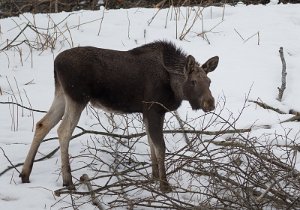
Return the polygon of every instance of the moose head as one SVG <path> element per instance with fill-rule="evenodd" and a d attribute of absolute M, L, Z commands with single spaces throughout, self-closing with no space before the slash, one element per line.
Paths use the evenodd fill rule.
<path fill-rule="evenodd" d="M 219 60 L 218 56 L 213 57 L 208 60 L 201 66 L 196 62 L 193 56 L 189 55 L 186 60 L 186 64 L 184 68 L 184 72 L 185 80 L 183 84 L 183 93 L 186 100 L 188 100 L 193 110 L 201 109 L 206 112 L 211 111 L 215 109 L 215 101 L 213 97 L 209 88 L 211 81 L 206 74 L 215 70 L 218 65 Z"/>

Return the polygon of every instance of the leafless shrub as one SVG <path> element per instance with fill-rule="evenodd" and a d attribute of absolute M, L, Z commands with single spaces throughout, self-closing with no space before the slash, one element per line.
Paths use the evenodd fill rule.
<path fill-rule="evenodd" d="M 36 18 L 34 14 L 33 14 L 31 19 L 23 15 L 25 22 L 16 22 L 13 18 L 12 20 L 16 25 L 7 31 L 17 31 L 14 37 L 6 39 L 5 41 L 0 39 L 0 56 L 2 53 L 6 55 L 7 59 L 8 68 L 11 68 L 11 62 L 10 51 L 18 56 L 21 67 L 29 58 L 32 69 L 34 64 L 34 56 L 33 54 L 37 52 L 40 55 L 49 49 L 53 54 L 54 58 L 54 50 L 59 51 L 66 46 L 71 49 L 74 45 L 72 34 L 72 30 L 79 27 L 81 25 L 86 24 L 86 22 L 80 23 L 74 27 L 74 25 L 70 26 L 67 23 L 68 18 L 73 14 L 69 13 L 64 19 L 59 22 L 54 21 L 51 16 L 52 15 L 47 15 L 48 19 L 48 23 L 45 27 L 41 27 L 36 24 Z"/>
<path fill-rule="evenodd" d="M 213 32 L 215 28 L 216 28 L 224 21 L 225 7 L 225 6 L 221 7 L 223 8 L 222 13 L 222 19 L 216 24 L 209 29 L 204 30 L 204 23 L 205 19 L 203 14 L 204 10 L 208 10 L 209 8 L 208 7 L 196 6 L 190 7 L 192 6 L 183 7 L 177 6 L 173 6 L 173 5 L 168 8 L 166 16 L 165 25 L 164 27 L 167 28 L 168 24 L 168 22 L 172 21 L 173 26 L 175 23 L 175 35 L 176 39 L 183 40 L 185 40 L 187 35 L 192 33 L 196 33 L 197 36 L 201 37 L 205 40 L 210 44 L 209 40 L 208 39 L 208 34 Z M 149 26 L 155 19 L 162 8 L 158 8 L 158 9 L 154 15 L 147 21 L 148 25 Z M 196 25 L 197 20 L 201 25 L 201 30 L 199 33 L 199 30 Z M 181 26 L 179 23 L 180 19 L 184 21 L 184 24 Z M 211 9 L 210 12 L 211 18 L 213 13 Z"/>
<path fill-rule="evenodd" d="M 239 129 L 235 127 L 247 106 L 250 100 L 246 97 L 245 102 L 239 114 L 234 117 L 225 109 L 226 98 L 219 99 L 217 112 L 190 117 L 172 113 L 166 118 L 164 132 L 168 147 L 166 162 L 169 180 L 173 188 L 173 193 L 164 194 L 160 192 L 157 183 L 151 180 L 151 169 L 149 153 L 141 116 L 137 114 L 131 115 L 113 115 L 88 107 L 85 112 L 94 118 L 95 123 L 90 126 L 96 129 L 101 127 L 103 131 L 87 130 L 80 127 L 81 132 L 73 136 L 72 139 L 85 136 L 87 140 L 83 143 L 81 153 L 71 157 L 74 171 L 81 171 L 89 176 L 77 182 L 77 191 L 70 191 L 64 188 L 57 190 L 56 195 L 66 194 L 58 202 L 64 202 L 66 206 L 75 209 L 93 202 L 104 209 L 112 209 L 126 207 L 130 208 L 198 209 L 300 209 L 300 175 L 296 167 L 296 161 L 299 149 L 299 134 L 290 135 L 290 129 L 282 128 L 283 132 L 271 134 L 265 133 L 256 137 L 252 132 L 263 127 L 254 125 L 246 129 Z M 54 155 L 60 148 L 56 148 L 50 153 L 35 161 L 43 161 Z M 21 165 L 10 163 L 11 167 L 0 173 L 0 176 L 9 170 Z M 34 111 L 42 111 L 24 107 L 21 103 L 13 105 Z M 45 142 L 56 138 L 44 139 Z"/>
<path fill-rule="evenodd" d="M 258 137 L 254 137 L 251 130 L 258 129 L 253 126 L 247 130 L 238 130 L 235 125 L 242 112 L 235 119 L 231 116 L 226 119 L 222 118 L 221 114 L 225 110 L 221 107 L 218 112 L 191 118 L 187 116 L 182 121 L 185 126 L 175 124 L 178 116 L 172 115 L 166 120 L 164 132 L 169 146 L 166 161 L 166 166 L 169 172 L 168 176 L 173 187 L 173 192 L 165 195 L 159 191 L 156 183 L 151 181 L 151 168 L 145 135 L 142 129 L 142 120 L 139 115 L 117 115 L 114 124 L 107 125 L 111 117 L 107 115 L 107 119 L 99 118 L 98 123 L 108 131 L 118 132 L 118 136 L 108 135 L 92 135 L 86 142 L 80 155 L 73 157 L 73 162 L 78 162 L 76 170 L 83 170 L 89 173 L 91 187 L 87 189 L 79 182 L 77 191 L 71 192 L 64 188 L 56 191 L 56 195 L 72 193 L 73 201 L 68 207 L 85 205 L 90 202 L 91 193 L 101 201 L 106 200 L 102 204 L 103 208 L 112 209 L 126 207 L 130 209 L 137 208 L 194 209 L 263 209 L 267 208 L 280 209 L 296 209 L 300 207 L 300 174 L 295 168 L 297 153 L 297 137 L 291 138 L 287 129 L 283 135 L 270 135 L 264 134 Z M 189 144 L 183 144 L 185 134 L 189 139 Z M 132 128 L 136 128 L 136 133 L 132 133 Z M 221 130 L 210 131 L 217 127 Z M 287 142 L 279 146 L 278 142 Z M 133 136 L 128 140 L 128 134 Z"/>
<path fill-rule="evenodd" d="M 27 23 L 22 23 L 20 24 L 15 22 L 16 26 L 13 28 L 19 28 L 20 30 L 16 36 L 10 40 L 6 40 L 6 45 L 5 43 L 1 43 L 2 46 L 0 50 L 0 53 L 9 50 L 16 50 L 20 56 L 20 62 L 23 63 L 23 53 L 22 47 L 29 47 L 31 54 L 33 49 L 40 52 L 40 54 L 49 49 L 52 50 L 57 48 L 59 43 L 61 47 L 66 42 L 70 48 L 74 46 L 69 26 L 64 22 L 71 14 L 69 14 L 65 19 L 57 23 L 52 19 L 50 15 L 48 15 L 48 24 L 46 28 L 38 27 L 35 21 L 35 17 L 33 14 L 33 21 L 28 20 L 28 18 L 24 17 L 27 21 Z M 33 32 L 34 36 L 27 37 L 26 33 L 28 31 Z"/>

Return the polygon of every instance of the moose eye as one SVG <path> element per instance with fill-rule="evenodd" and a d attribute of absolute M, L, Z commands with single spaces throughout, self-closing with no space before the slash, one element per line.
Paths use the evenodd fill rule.
<path fill-rule="evenodd" d="M 192 80 L 191 83 L 192 86 L 196 86 L 196 81 L 194 80 Z"/>

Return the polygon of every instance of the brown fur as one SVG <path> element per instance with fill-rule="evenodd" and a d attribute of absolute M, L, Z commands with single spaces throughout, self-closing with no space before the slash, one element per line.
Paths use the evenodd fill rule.
<path fill-rule="evenodd" d="M 63 185 L 73 188 L 70 166 L 68 156 L 68 150 L 70 138 L 84 108 L 88 102 L 98 107 L 115 112 L 128 113 L 139 112 L 143 114 L 147 134 L 151 151 L 153 178 L 160 180 L 160 189 L 164 192 L 170 192 L 171 188 L 167 181 L 165 167 L 165 145 L 163 137 L 163 121 L 165 113 L 177 109 L 183 100 L 188 100 L 193 109 L 202 109 L 209 112 L 215 108 L 214 100 L 209 89 L 210 81 L 206 74 L 215 69 L 218 64 L 218 57 L 213 57 L 201 66 L 195 60 L 193 56 L 188 56 L 173 44 L 165 41 L 158 41 L 127 51 L 119 51 L 89 47 L 80 47 L 67 50 L 59 54 L 56 58 L 54 64 L 55 88 L 55 98 L 46 116 L 37 123 L 34 139 L 24 164 L 21 175 L 22 182 L 28 182 L 35 156 L 41 141 L 46 135 L 59 121 L 63 115 L 62 121 L 58 129 L 58 134 L 61 150 Z"/>

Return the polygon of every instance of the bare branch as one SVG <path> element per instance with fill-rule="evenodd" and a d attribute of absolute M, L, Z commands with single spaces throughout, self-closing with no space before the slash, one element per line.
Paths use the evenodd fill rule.
<path fill-rule="evenodd" d="M 83 174 L 80 178 L 80 181 L 87 186 L 88 189 L 91 195 L 92 203 L 93 205 L 97 206 L 99 210 L 104 210 L 104 208 L 101 203 L 96 196 L 95 192 L 94 192 L 88 176 L 87 174 Z"/>
<path fill-rule="evenodd" d="M 14 168 L 20 175 L 20 172 L 16 167 L 11 161 L 6 154 L 3 148 L 1 146 L 0 149 L 1 149 L 4 156 L 10 164 L 12 168 Z"/>
<path fill-rule="evenodd" d="M 265 109 L 269 109 L 276 112 L 280 114 L 287 114 L 287 113 L 277 108 L 275 108 L 261 101 L 248 100 L 248 101 L 256 104 Z"/>
<path fill-rule="evenodd" d="M 281 87 L 278 87 L 279 94 L 278 95 L 278 100 L 281 101 L 282 101 L 283 94 L 286 88 L 286 78 L 287 74 L 286 69 L 286 62 L 284 57 L 283 48 L 284 47 L 280 47 L 279 52 L 282 63 L 282 79 L 281 77 L 282 82 Z"/>

